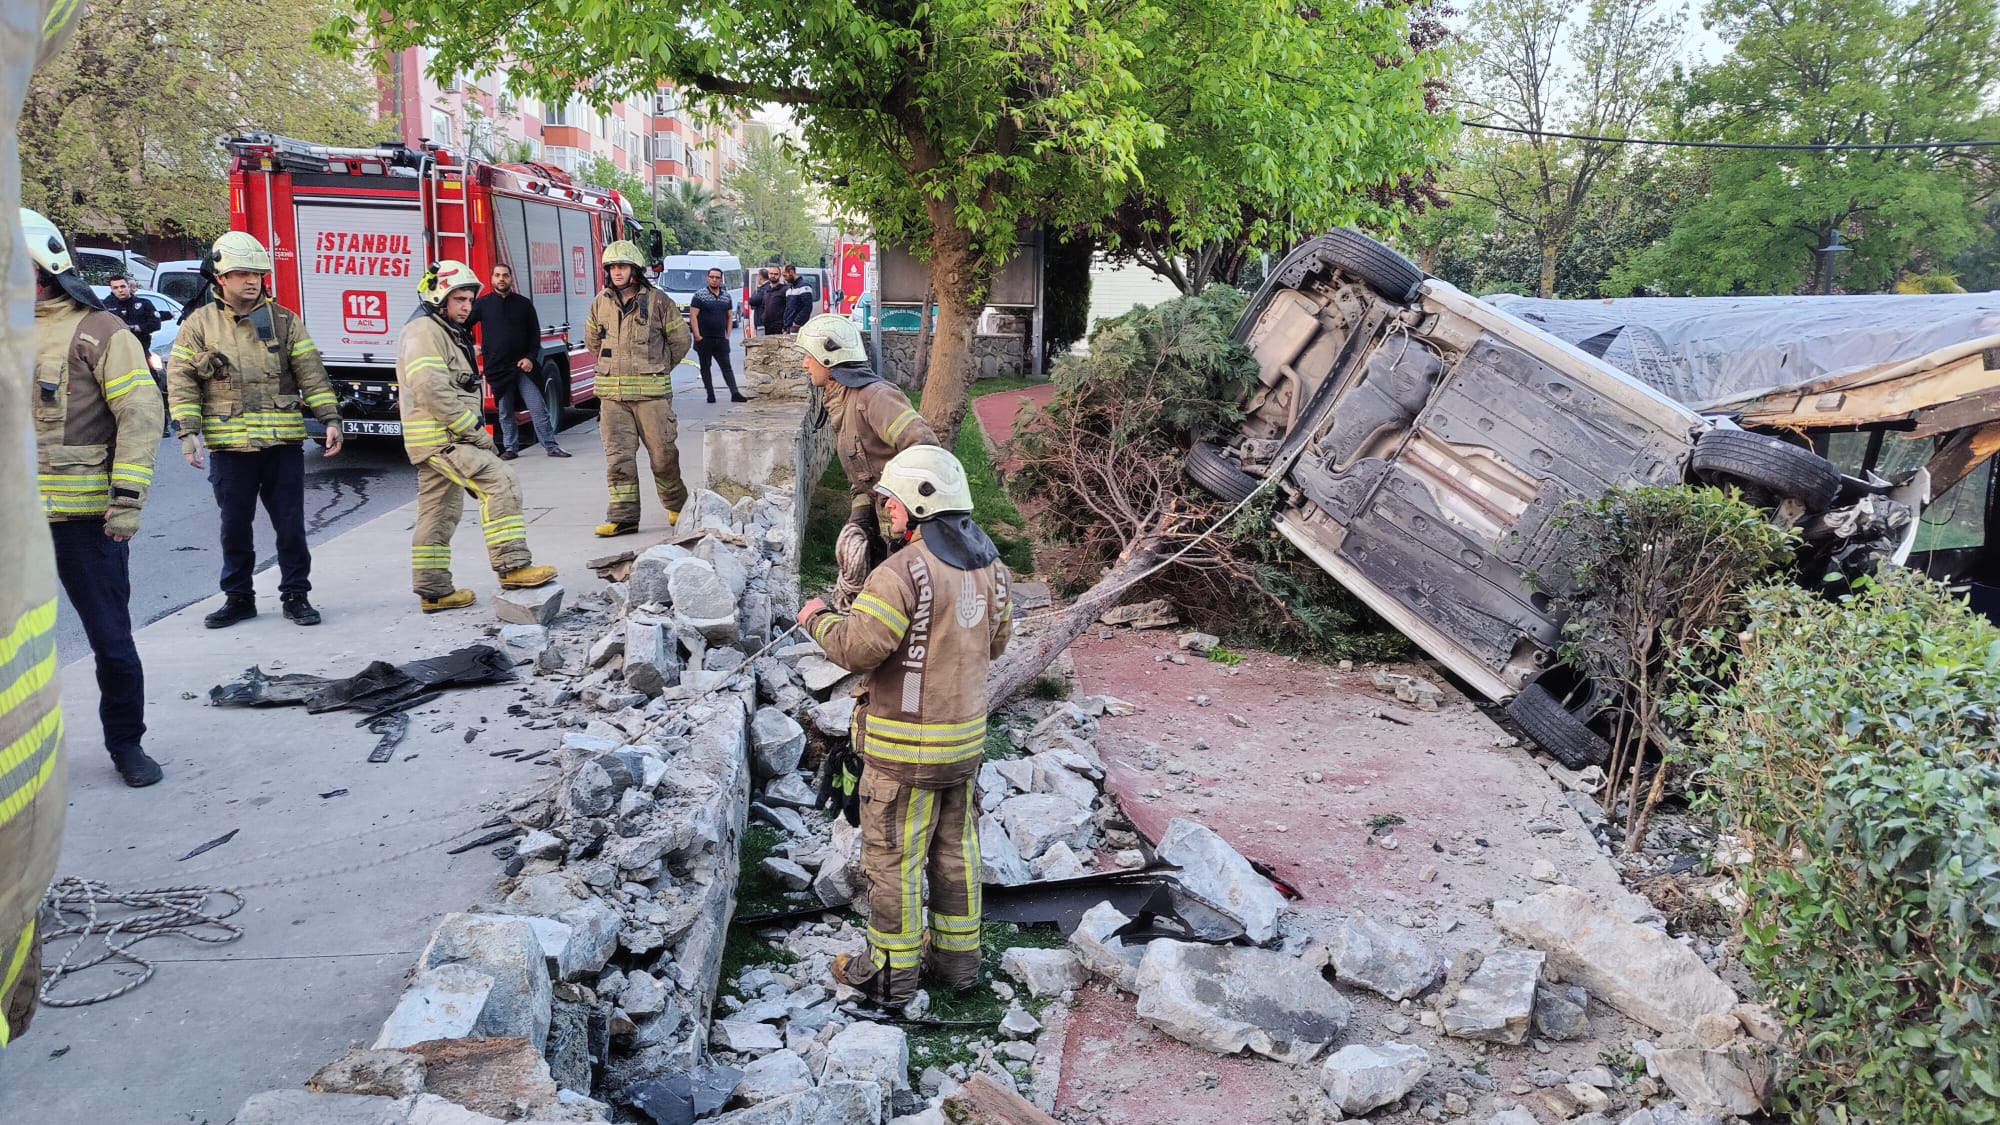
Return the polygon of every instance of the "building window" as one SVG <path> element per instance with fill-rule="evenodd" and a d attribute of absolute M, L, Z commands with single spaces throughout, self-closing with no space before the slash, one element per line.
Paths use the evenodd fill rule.
<path fill-rule="evenodd" d="M 544 124 L 548 126 L 567 126 L 572 123 L 570 115 L 566 106 L 549 105 L 543 117 Z"/>
<path fill-rule="evenodd" d="M 448 112 L 434 108 L 431 113 L 431 126 L 429 138 L 433 143 L 450 146 L 456 143 L 454 118 Z"/>
<path fill-rule="evenodd" d="M 659 152 L 659 159 L 676 162 L 683 160 L 683 141 L 677 134 L 662 134 L 659 140 L 664 143 Z"/>
<path fill-rule="evenodd" d="M 596 115 L 596 135 L 601 139 L 608 139 L 608 121 L 607 116 L 601 113 Z"/>
<path fill-rule="evenodd" d="M 676 91 L 670 89 L 657 92 L 654 97 L 654 115 L 659 116 L 670 116 L 678 111 L 680 104 L 679 98 Z"/>
<path fill-rule="evenodd" d="M 578 164 L 578 150 L 568 146 L 547 146 L 544 161 L 569 173 L 574 174 Z"/>

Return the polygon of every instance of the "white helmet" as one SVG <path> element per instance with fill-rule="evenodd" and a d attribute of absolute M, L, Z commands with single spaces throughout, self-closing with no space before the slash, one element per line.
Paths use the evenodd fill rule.
<path fill-rule="evenodd" d="M 20 209 L 20 221 L 29 255 L 37 266 L 52 276 L 72 271 L 74 265 L 65 240 L 56 226 L 40 213 L 24 207 Z"/>
<path fill-rule="evenodd" d="M 451 293 L 464 288 L 478 289 L 483 284 L 471 267 L 460 261 L 447 259 L 432 265 L 418 281 L 419 296 L 424 303 L 433 307 L 442 306 Z"/>
<path fill-rule="evenodd" d="M 867 362 L 868 358 L 858 327 L 847 317 L 832 313 L 823 313 L 813 317 L 802 326 L 797 335 L 796 345 L 817 362 L 829 367 L 848 362 Z"/>
<path fill-rule="evenodd" d="M 885 466 L 875 491 L 901 502 L 915 520 L 924 520 L 945 512 L 972 512 L 973 501 L 965 471 L 955 456 L 941 446 L 918 445 L 898 453 Z"/>
<path fill-rule="evenodd" d="M 273 270 L 271 255 L 263 244 L 248 232 L 230 231 L 219 237 L 212 246 L 211 253 L 215 274 L 219 277 L 231 272 L 245 271 L 267 274 Z"/>

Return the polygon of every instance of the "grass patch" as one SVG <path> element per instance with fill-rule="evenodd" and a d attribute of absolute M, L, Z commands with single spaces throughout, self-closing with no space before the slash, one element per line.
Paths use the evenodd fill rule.
<path fill-rule="evenodd" d="M 1049 702 L 1061 702 L 1069 699 L 1071 688 L 1063 678 L 1045 676 L 1033 682 L 1027 691 L 1028 697 Z"/>
<path fill-rule="evenodd" d="M 969 411 L 960 431 L 954 452 L 966 470 L 973 495 L 976 519 L 993 539 L 1003 561 L 1017 577 L 1033 574 L 1033 547 L 1025 518 L 1003 489 L 978 420 Z M 817 483 L 810 504 L 804 540 L 801 546 L 801 586 L 807 592 L 831 588 L 837 577 L 833 546 L 849 510 L 849 481 L 836 457 Z M 1026 379 L 981 380 L 972 387 L 973 398 L 1043 385 Z M 921 391 L 910 394 L 913 405 L 921 406 Z"/>
<path fill-rule="evenodd" d="M 733 995 L 744 999 L 736 983 L 745 970 L 754 967 L 781 967 L 797 964 L 800 958 L 775 943 L 739 927 L 732 927 L 722 956 L 719 980 L 718 995 Z"/>
<path fill-rule="evenodd" d="M 1016 747 L 1004 728 L 990 721 L 986 731 L 983 757 L 984 761 L 1010 760 L 1027 757 L 1026 746 Z"/>
<path fill-rule="evenodd" d="M 944 1070 L 955 1063 L 973 1064 L 976 1058 L 971 1042 L 992 1037 L 991 1030 L 912 1027 L 906 1027 L 913 1074 L 931 1065 Z M 1061 948 L 1066 942 L 1056 927 L 1022 927 L 1009 923 L 986 923 L 982 930 L 982 974 L 987 981 L 1004 979 L 999 968 L 1000 959 L 1007 949 L 1023 946 L 1037 948 Z M 955 996 L 939 990 L 932 990 L 930 1016 L 942 1020 L 963 1021 L 972 1020 L 997 1026 L 1010 1005 L 984 985 Z M 1050 1001 L 1028 997 L 1024 990 L 1017 992 L 1017 1002 L 1038 1018 Z"/>
<path fill-rule="evenodd" d="M 1241 664 L 1245 658 L 1245 654 L 1219 646 L 1210 649 L 1207 655 L 1209 661 L 1229 666 L 1233 666 Z"/>

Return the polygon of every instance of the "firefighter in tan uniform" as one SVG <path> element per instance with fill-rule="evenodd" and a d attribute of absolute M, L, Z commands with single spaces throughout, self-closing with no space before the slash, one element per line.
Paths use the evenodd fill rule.
<path fill-rule="evenodd" d="M 897 1007 L 912 999 L 923 970 L 941 987 L 960 988 L 976 982 L 980 957 L 980 859 L 975 786 L 985 743 L 988 664 L 1006 648 L 1012 629 L 1011 579 L 992 542 L 971 518 L 972 499 L 963 468 L 947 450 L 922 445 L 899 454 L 884 467 L 879 484 L 896 538 L 907 543 L 872 573 L 849 613 L 836 613 L 816 598 L 800 610 L 799 620 L 835 664 L 866 675 L 857 695 L 852 741 L 864 764 L 859 781 L 863 873 L 869 881 L 867 954 L 834 962 L 834 977 L 878 1006 Z"/>
<path fill-rule="evenodd" d="M 58 576 L 83 626 L 95 658 L 101 725 L 107 751 L 128 787 L 148 787 L 162 779 L 162 769 L 142 748 L 145 703 L 143 667 L 133 637 L 130 616 L 129 540 L 136 534 L 154 470 L 165 409 L 139 342 L 119 317 L 101 308 L 89 286 L 81 280 L 59 232 L 45 217 L 23 208 L 21 220 L 36 278 L 35 420 L 38 483 L 53 542 Z"/>
<path fill-rule="evenodd" d="M 914 446 L 941 444 L 933 428 L 919 415 L 901 389 L 872 369 L 857 326 L 848 317 L 823 313 L 809 320 L 795 337 L 812 385 L 821 389 L 835 434 L 837 454 L 850 483 L 849 526 L 871 539 L 873 562 L 887 556 L 883 548 L 889 533 L 885 502 L 875 487 L 890 458 Z"/>
<path fill-rule="evenodd" d="M 341 451 L 342 435 L 336 397 L 325 367 L 299 316 L 266 296 L 264 278 L 272 269 L 271 255 L 253 235 L 232 231 L 215 240 L 210 256 L 217 279 L 213 301 L 188 314 L 172 349 L 166 371 L 169 411 L 179 430 L 184 460 L 198 470 L 206 465 L 220 512 L 224 605 L 204 618 L 208 628 L 224 628 L 257 615 L 253 584 L 256 557 L 253 522 L 260 498 L 272 522 L 281 577 L 279 588 L 285 618 L 301 626 L 318 625 L 322 617 L 309 601 L 311 559 L 304 522 L 304 464 L 300 446 L 306 436 L 301 408 L 312 413 L 326 428 L 326 457 Z"/>
<path fill-rule="evenodd" d="M 600 425 L 606 459 L 609 500 L 606 522 L 595 529 L 600 538 L 636 533 L 641 512 L 637 468 L 637 451 L 642 444 L 649 454 L 656 492 L 672 525 L 689 493 L 680 473 L 676 419 L 671 400 L 671 372 L 690 349 L 690 332 L 677 303 L 647 281 L 644 254 L 629 240 L 607 245 L 602 257 L 608 284 L 592 301 L 584 332 L 585 345 L 595 354 L 595 392 L 601 403 Z"/>
<path fill-rule="evenodd" d="M 555 579 L 555 567 L 534 565 L 527 545 L 520 490 L 514 473 L 498 456 L 492 439 L 483 426 L 479 378 L 466 325 L 481 281 L 463 262 L 448 260 L 431 267 L 417 286 L 426 312 L 403 326 L 399 339 L 397 367 L 404 444 L 410 461 L 417 466 L 418 511 L 412 538 L 412 583 L 425 613 L 467 607 L 476 600 L 473 590 L 455 587 L 450 570 L 451 539 L 461 516 L 465 492 L 478 499 L 489 560 L 503 588 L 533 588 Z"/>
<path fill-rule="evenodd" d="M 22 442 L 31 427 L 35 321 L 30 257 L 19 225 L 0 227 L 0 278 L 4 278 L 5 326 L 0 332 L 0 431 L 16 442 L 0 464 L 0 596 L 0 1051 L 27 1029 L 40 981 L 39 947 L 34 923 L 57 861 L 66 797 L 54 630 L 57 611 L 56 580 L 49 529 Z M 12 135 L 34 68 L 59 52 L 82 5 L 72 0 L 0 0 L 0 122 Z M 0 147 L 0 220 L 16 215 L 20 200 L 18 152 L 12 143 Z"/>

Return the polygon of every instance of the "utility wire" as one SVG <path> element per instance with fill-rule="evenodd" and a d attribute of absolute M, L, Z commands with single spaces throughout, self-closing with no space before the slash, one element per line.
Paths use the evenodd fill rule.
<path fill-rule="evenodd" d="M 1817 144 L 1684 141 L 1649 138 L 1604 136 L 1528 129 L 1485 122 L 1467 120 L 1461 123 L 1473 128 L 1528 136 L 1665 147 L 1705 149 L 1806 151 L 1819 152 L 1909 150 L 2000 147 L 2000 140 L 1979 140 L 1879 143 L 1839 143 Z"/>

